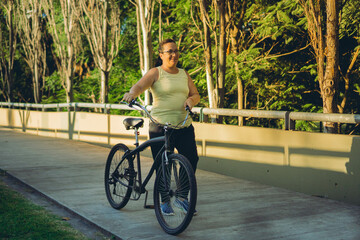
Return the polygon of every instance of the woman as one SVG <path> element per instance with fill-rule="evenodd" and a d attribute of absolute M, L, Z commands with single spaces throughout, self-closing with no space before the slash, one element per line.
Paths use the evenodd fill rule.
<path fill-rule="evenodd" d="M 179 50 L 174 40 L 170 39 L 166 39 L 159 44 L 159 56 L 162 61 L 161 66 L 150 69 L 130 90 L 129 92 L 124 95 L 123 100 L 129 102 L 137 97 L 150 87 L 153 97 L 153 107 L 151 111 L 151 116 L 161 124 L 170 123 L 173 127 L 184 121 L 186 114 L 185 108 L 187 105 L 190 109 L 200 102 L 200 96 L 189 74 L 183 69 L 177 68 L 177 64 L 179 59 Z M 171 136 L 171 141 L 180 154 L 184 155 L 190 162 L 195 173 L 197 165 L 198 159 L 194 130 L 190 117 L 183 128 L 179 129 L 174 129 Z M 162 196 L 162 200 L 161 209 L 164 215 L 174 215 L 174 212 L 169 202 L 169 196 Z M 149 128 L 149 136 L 152 138 L 164 135 L 163 128 L 151 122 Z M 188 211 L 188 202 L 186 198 L 179 198 L 175 200 L 176 207 L 182 207 L 184 211 Z M 163 150 L 161 144 L 150 147 L 154 160 Z"/>

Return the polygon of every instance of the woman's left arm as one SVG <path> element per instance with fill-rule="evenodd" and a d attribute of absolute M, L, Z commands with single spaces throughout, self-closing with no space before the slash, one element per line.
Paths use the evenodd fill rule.
<path fill-rule="evenodd" d="M 188 72 L 185 71 L 187 75 L 188 79 L 189 94 L 187 99 L 186 100 L 184 104 L 184 107 L 189 106 L 190 108 L 191 109 L 200 102 L 200 96 L 196 87 L 193 81 L 188 73 Z"/>

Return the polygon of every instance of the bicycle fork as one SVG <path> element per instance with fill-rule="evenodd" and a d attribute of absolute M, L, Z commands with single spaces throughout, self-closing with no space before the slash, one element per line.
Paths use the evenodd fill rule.
<path fill-rule="evenodd" d="M 161 164 L 162 164 L 162 175 L 165 183 L 165 187 L 164 191 L 166 192 L 170 192 L 170 182 L 167 176 L 167 171 L 168 169 L 171 173 L 171 168 L 169 168 L 169 165 L 170 163 L 167 155 L 172 153 L 172 150 L 170 144 L 170 135 L 166 125 L 164 128 L 165 141 L 164 146 L 165 146 L 165 150 L 163 153 Z M 170 178 L 170 173 L 169 176 Z"/>

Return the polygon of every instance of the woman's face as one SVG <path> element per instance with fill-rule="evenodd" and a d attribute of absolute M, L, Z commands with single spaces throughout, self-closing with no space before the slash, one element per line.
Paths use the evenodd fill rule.
<path fill-rule="evenodd" d="M 162 53 L 160 53 L 160 57 L 162 60 L 164 65 L 171 68 L 172 67 L 176 67 L 177 63 L 179 59 L 179 52 L 176 44 L 171 42 L 163 45 Z"/>

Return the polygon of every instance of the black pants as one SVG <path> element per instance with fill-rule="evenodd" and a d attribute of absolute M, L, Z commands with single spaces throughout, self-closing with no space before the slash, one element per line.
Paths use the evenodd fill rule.
<path fill-rule="evenodd" d="M 176 148 L 179 153 L 187 158 L 190 162 L 195 173 L 197 165 L 199 159 L 197 151 L 196 143 L 195 138 L 194 128 L 191 124 L 189 127 L 180 129 L 173 129 L 169 130 L 171 147 Z M 150 138 L 156 138 L 154 137 L 164 136 L 164 129 L 161 127 L 153 123 L 150 123 L 149 128 L 149 134 Z M 151 146 L 152 155 L 154 160 L 161 160 L 161 157 L 164 150 L 163 144 L 159 143 Z M 163 202 L 169 201 L 169 197 L 162 194 L 161 198 Z M 156 167 L 157 170 L 161 161 L 157 161 L 158 165 Z M 182 196 L 180 197 L 186 198 L 186 196 Z"/>

